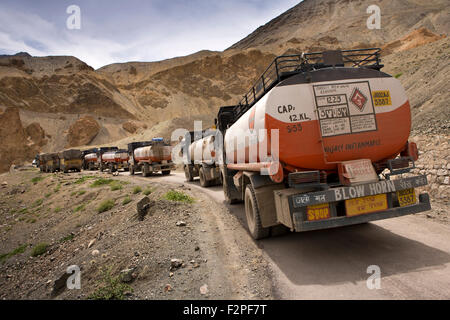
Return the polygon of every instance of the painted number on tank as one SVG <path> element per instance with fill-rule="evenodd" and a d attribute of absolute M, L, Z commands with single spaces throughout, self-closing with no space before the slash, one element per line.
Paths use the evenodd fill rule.
<path fill-rule="evenodd" d="M 339 95 L 334 95 L 332 96 L 327 96 L 326 99 L 328 104 L 334 104 L 341 103 L 342 101 L 341 96 Z"/>
<path fill-rule="evenodd" d="M 302 131 L 302 126 L 299 122 L 298 124 L 288 125 L 286 126 L 288 134 L 289 133 L 293 133 L 297 132 Z"/>
<path fill-rule="evenodd" d="M 295 114 L 289 115 L 289 118 L 290 122 L 295 122 L 307 120 L 311 120 L 307 115 L 306 113 L 301 113 L 299 114 Z"/>

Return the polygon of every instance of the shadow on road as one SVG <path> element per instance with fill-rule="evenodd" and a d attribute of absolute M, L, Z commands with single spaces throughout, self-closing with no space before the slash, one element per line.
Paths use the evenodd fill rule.
<path fill-rule="evenodd" d="M 450 261 L 450 254 L 428 246 L 416 241 L 400 236 L 374 224 L 368 223 L 362 225 L 358 225 L 328 230 L 314 231 L 303 233 L 293 233 L 282 236 L 265 239 L 258 242 L 260 246 L 286 276 L 289 280 L 298 285 L 318 284 L 327 285 L 345 282 L 355 282 L 368 279 L 367 266 L 372 265 L 377 265 L 381 268 L 382 276 L 386 276 L 405 273 L 425 268 L 433 267 L 437 268 Z"/>
<path fill-rule="evenodd" d="M 367 267 L 371 265 L 378 265 L 381 269 L 382 277 L 391 275 L 408 273 L 422 269 L 444 268 L 444 264 L 450 262 L 450 254 L 417 241 L 396 234 L 376 224 L 369 223 L 365 224 L 332 229 L 299 233 L 289 233 L 284 235 L 256 241 L 258 245 L 289 280 L 296 285 L 331 285 L 340 283 L 364 281 L 368 279 Z M 197 180 L 193 182 L 184 182 L 184 184 L 198 188 L 210 195 L 219 202 L 223 202 L 223 193 L 221 185 L 202 189 Z M 226 205 L 230 212 L 238 218 L 243 227 L 247 230 L 244 208 L 242 204 Z"/>

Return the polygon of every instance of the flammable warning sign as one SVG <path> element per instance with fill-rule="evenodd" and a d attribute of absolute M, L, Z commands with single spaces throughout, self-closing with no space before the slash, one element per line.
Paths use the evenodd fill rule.
<path fill-rule="evenodd" d="M 374 105 L 375 107 L 384 106 L 388 106 L 392 105 L 390 94 L 390 91 L 388 90 L 381 90 L 379 91 L 373 91 L 372 94 Z"/>

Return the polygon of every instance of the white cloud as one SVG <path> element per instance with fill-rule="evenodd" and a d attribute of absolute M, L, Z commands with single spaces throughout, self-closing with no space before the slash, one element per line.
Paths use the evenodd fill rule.
<path fill-rule="evenodd" d="M 82 30 L 69 30 L 47 17 L 47 20 L 34 13 L 26 13 L 10 8 L 0 8 L 0 53 L 12 53 L 24 51 L 36 56 L 51 55 L 73 55 L 96 68 L 110 63 L 132 61 L 152 61 L 190 54 L 204 49 L 213 50 L 223 50 L 244 37 L 260 25 L 265 23 L 288 8 L 296 4 L 296 0 L 286 0 L 275 3 L 252 0 L 247 2 L 229 3 L 221 1 L 208 2 L 204 13 L 198 8 L 191 8 L 182 2 L 170 3 L 170 10 L 164 8 L 159 10 L 168 10 L 163 18 L 160 12 L 153 12 L 154 17 L 150 16 L 142 21 L 130 21 L 135 17 L 130 14 L 119 21 L 111 21 L 104 17 L 93 17 L 82 10 Z M 127 30 L 127 20 L 134 26 L 132 30 Z"/>

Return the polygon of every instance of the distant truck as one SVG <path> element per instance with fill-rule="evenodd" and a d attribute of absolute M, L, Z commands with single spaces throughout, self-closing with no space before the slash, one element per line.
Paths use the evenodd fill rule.
<path fill-rule="evenodd" d="M 80 172 L 82 167 L 82 154 L 81 150 L 77 149 L 72 149 L 68 150 L 65 150 L 61 152 L 58 153 L 59 161 L 59 170 L 65 173 L 70 172 L 68 171 L 73 170 L 79 172 Z"/>
<path fill-rule="evenodd" d="M 43 153 L 41 154 L 39 154 L 39 164 L 38 166 L 40 170 L 40 172 L 46 172 L 46 163 L 47 155 Z"/>
<path fill-rule="evenodd" d="M 161 138 L 155 138 L 151 141 L 133 142 L 128 144 L 129 166 L 130 175 L 134 175 L 137 172 L 141 172 L 144 177 L 148 176 L 153 173 L 161 171 L 162 175 L 169 175 L 171 171 L 176 167 L 172 160 L 171 155 L 172 147 Z"/>
<path fill-rule="evenodd" d="M 182 154 L 184 149 L 187 153 L 185 159 L 189 162 L 184 164 L 184 172 L 187 181 L 193 181 L 195 177 L 199 177 L 201 187 L 207 187 L 215 185 L 220 185 L 222 182 L 220 168 L 216 160 L 217 155 L 213 145 L 216 138 L 215 134 L 213 132 L 205 134 L 206 130 L 201 133 L 203 137 L 194 141 L 195 137 L 194 132 L 187 133 L 182 143 Z M 191 142 L 189 146 L 184 147 L 189 141 Z"/>
<path fill-rule="evenodd" d="M 107 152 L 108 153 L 114 152 L 118 150 L 118 147 L 102 147 L 98 149 L 97 154 L 97 161 L 99 170 L 102 172 L 107 169 L 111 167 L 109 164 L 109 160 L 110 156 L 108 155 L 107 154 L 105 158 L 104 156 Z"/>
<path fill-rule="evenodd" d="M 98 165 L 98 158 L 97 154 L 98 150 L 97 148 L 92 148 L 94 149 L 83 150 L 82 153 L 83 170 L 97 170 L 99 166 Z"/>
<path fill-rule="evenodd" d="M 55 172 L 60 170 L 60 160 L 58 154 L 59 153 L 49 153 L 44 155 L 46 156 L 44 157 L 45 161 L 44 168 L 44 172 Z"/>
<path fill-rule="evenodd" d="M 119 170 L 119 169 L 123 169 L 124 171 L 128 171 L 129 169 L 129 163 L 128 165 L 129 156 L 127 150 L 121 149 L 117 150 L 109 151 L 103 153 L 101 158 L 102 160 L 103 168 L 108 168 L 111 172 L 115 172 Z"/>

